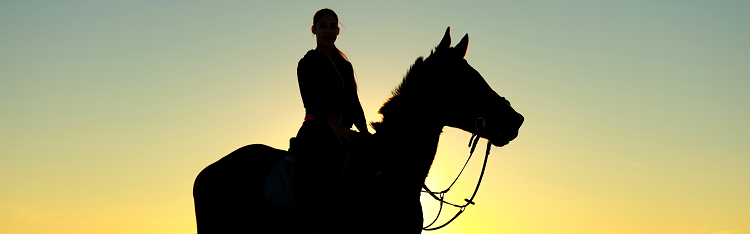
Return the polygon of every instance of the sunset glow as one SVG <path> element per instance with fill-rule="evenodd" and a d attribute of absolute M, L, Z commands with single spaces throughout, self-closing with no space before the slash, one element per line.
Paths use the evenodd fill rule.
<path fill-rule="evenodd" d="M 0 233 L 196 233 L 192 193 L 193 180 L 204 167 L 245 144 L 264 144 L 284 150 L 301 125 L 304 113 L 296 78 L 296 63 L 316 42 L 309 31 L 314 11 L 326 7 L 336 10 L 343 25 L 336 45 L 346 53 L 356 72 L 360 99 L 368 122 L 381 120 L 377 110 L 418 57 L 429 55 L 449 25 L 455 42 L 467 32 L 471 38 L 466 59 L 498 94 L 507 98 L 526 119 L 517 139 L 505 147 L 492 149 L 484 180 L 474 201 L 464 214 L 446 228 L 431 233 L 585 234 L 618 233 L 667 234 L 750 234 L 750 79 L 750 1 L 629 1 L 620 3 L 591 1 L 449 1 L 411 2 L 397 1 L 249 2 L 141 1 L 74 1 L 50 2 L 0 1 Z M 467 158 L 469 133 L 446 127 L 427 184 L 439 191 L 449 185 Z M 481 167 L 485 140 L 481 140 L 474 158 L 446 199 L 459 202 L 471 196 Z M 439 204 L 425 195 L 421 198 L 426 224 L 434 218 Z M 457 210 L 448 208 L 437 223 L 447 221 Z"/>

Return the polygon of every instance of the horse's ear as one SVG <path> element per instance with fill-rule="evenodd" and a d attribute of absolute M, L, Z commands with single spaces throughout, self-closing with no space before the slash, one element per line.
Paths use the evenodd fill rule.
<path fill-rule="evenodd" d="M 458 55 L 462 58 L 464 58 L 467 52 L 469 39 L 468 34 L 468 32 L 454 48 L 454 51 L 455 49 L 457 55 Z"/>
<path fill-rule="evenodd" d="M 446 49 L 450 47 L 451 41 L 450 31 L 450 27 L 449 26 L 446 30 L 445 34 L 441 41 L 437 47 L 437 50 L 444 49 Z"/>

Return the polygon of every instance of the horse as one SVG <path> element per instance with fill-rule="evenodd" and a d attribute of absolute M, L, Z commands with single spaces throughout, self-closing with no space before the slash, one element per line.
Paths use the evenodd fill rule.
<path fill-rule="evenodd" d="M 359 146 L 352 147 L 347 176 L 341 182 L 342 186 L 317 215 L 322 216 L 319 233 L 421 233 L 423 221 L 420 199 L 423 185 L 434 159 L 442 129 L 446 126 L 460 129 L 486 139 L 496 147 L 503 147 L 516 138 L 525 118 L 512 108 L 509 101 L 495 92 L 484 79 L 465 59 L 469 41 L 467 33 L 456 46 L 451 47 L 450 26 L 441 40 L 427 58 L 419 57 L 410 68 L 400 84 L 379 110 L 383 120 L 371 123 L 376 132 L 371 135 L 355 135 L 351 143 Z M 193 192 L 198 232 L 202 234 L 211 233 L 299 233 L 301 217 L 294 215 L 294 209 L 267 202 L 263 196 L 263 187 L 272 168 L 289 153 L 286 151 L 259 144 L 242 147 L 203 169 L 196 178 Z"/>

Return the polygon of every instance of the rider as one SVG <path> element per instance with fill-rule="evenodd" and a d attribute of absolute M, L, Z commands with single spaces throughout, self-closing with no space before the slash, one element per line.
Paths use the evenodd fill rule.
<path fill-rule="evenodd" d="M 291 156 L 284 160 L 297 164 L 297 170 L 293 179 L 295 198 L 303 217 L 314 225 L 315 221 L 309 219 L 313 217 L 319 217 L 320 205 L 332 190 L 340 171 L 336 169 L 340 164 L 344 155 L 346 146 L 354 133 L 350 128 L 354 124 L 360 132 L 369 134 L 364 115 L 357 93 L 357 86 L 352 65 L 345 56 L 334 44 L 340 31 L 338 17 L 333 10 L 325 8 L 317 11 L 314 16 L 311 31 L 315 35 L 317 46 L 314 50 L 308 51 L 298 64 L 297 71 L 299 88 L 306 112 L 304 121 L 295 138 L 291 140 L 290 149 Z"/>

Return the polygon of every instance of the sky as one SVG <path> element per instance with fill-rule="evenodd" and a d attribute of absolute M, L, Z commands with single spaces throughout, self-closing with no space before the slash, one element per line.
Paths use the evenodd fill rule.
<path fill-rule="evenodd" d="M 338 12 L 343 27 L 336 45 L 346 53 L 356 70 L 360 99 L 368 121 L 380 121 L 377 110 L 417 57 L 429 55 L 449 25 L 455 42 L 468 32 L 470 43 L 466 59 L 500 95 L 506 97 L 526 119 L 518 138 L 505 147 L 492 149 L 484 180 L 472 206 L 450 226 L 432 233 L 593 234 L 603 233 L 750 234 L 750 95 L 750 1 L 267 1 L 0 1 L 0 233 L 196 233 L 191 184 L 202 168 L 247 144 L 265 144 L 285 150 L 301 124 L 304 112 L 296 81 L 296 62 L 316 43 L 310 31 L 314 11 L 328 7 Z M 427 184 L 437 191 L 450 184 L 467 156 L 470 134 L 446 127 Z M 482 162 L 477 156 L 446 199 L 459 202 L 471 196 Z M 438 205 L 423 195 L 424 220 L 432 220 Z"/>

